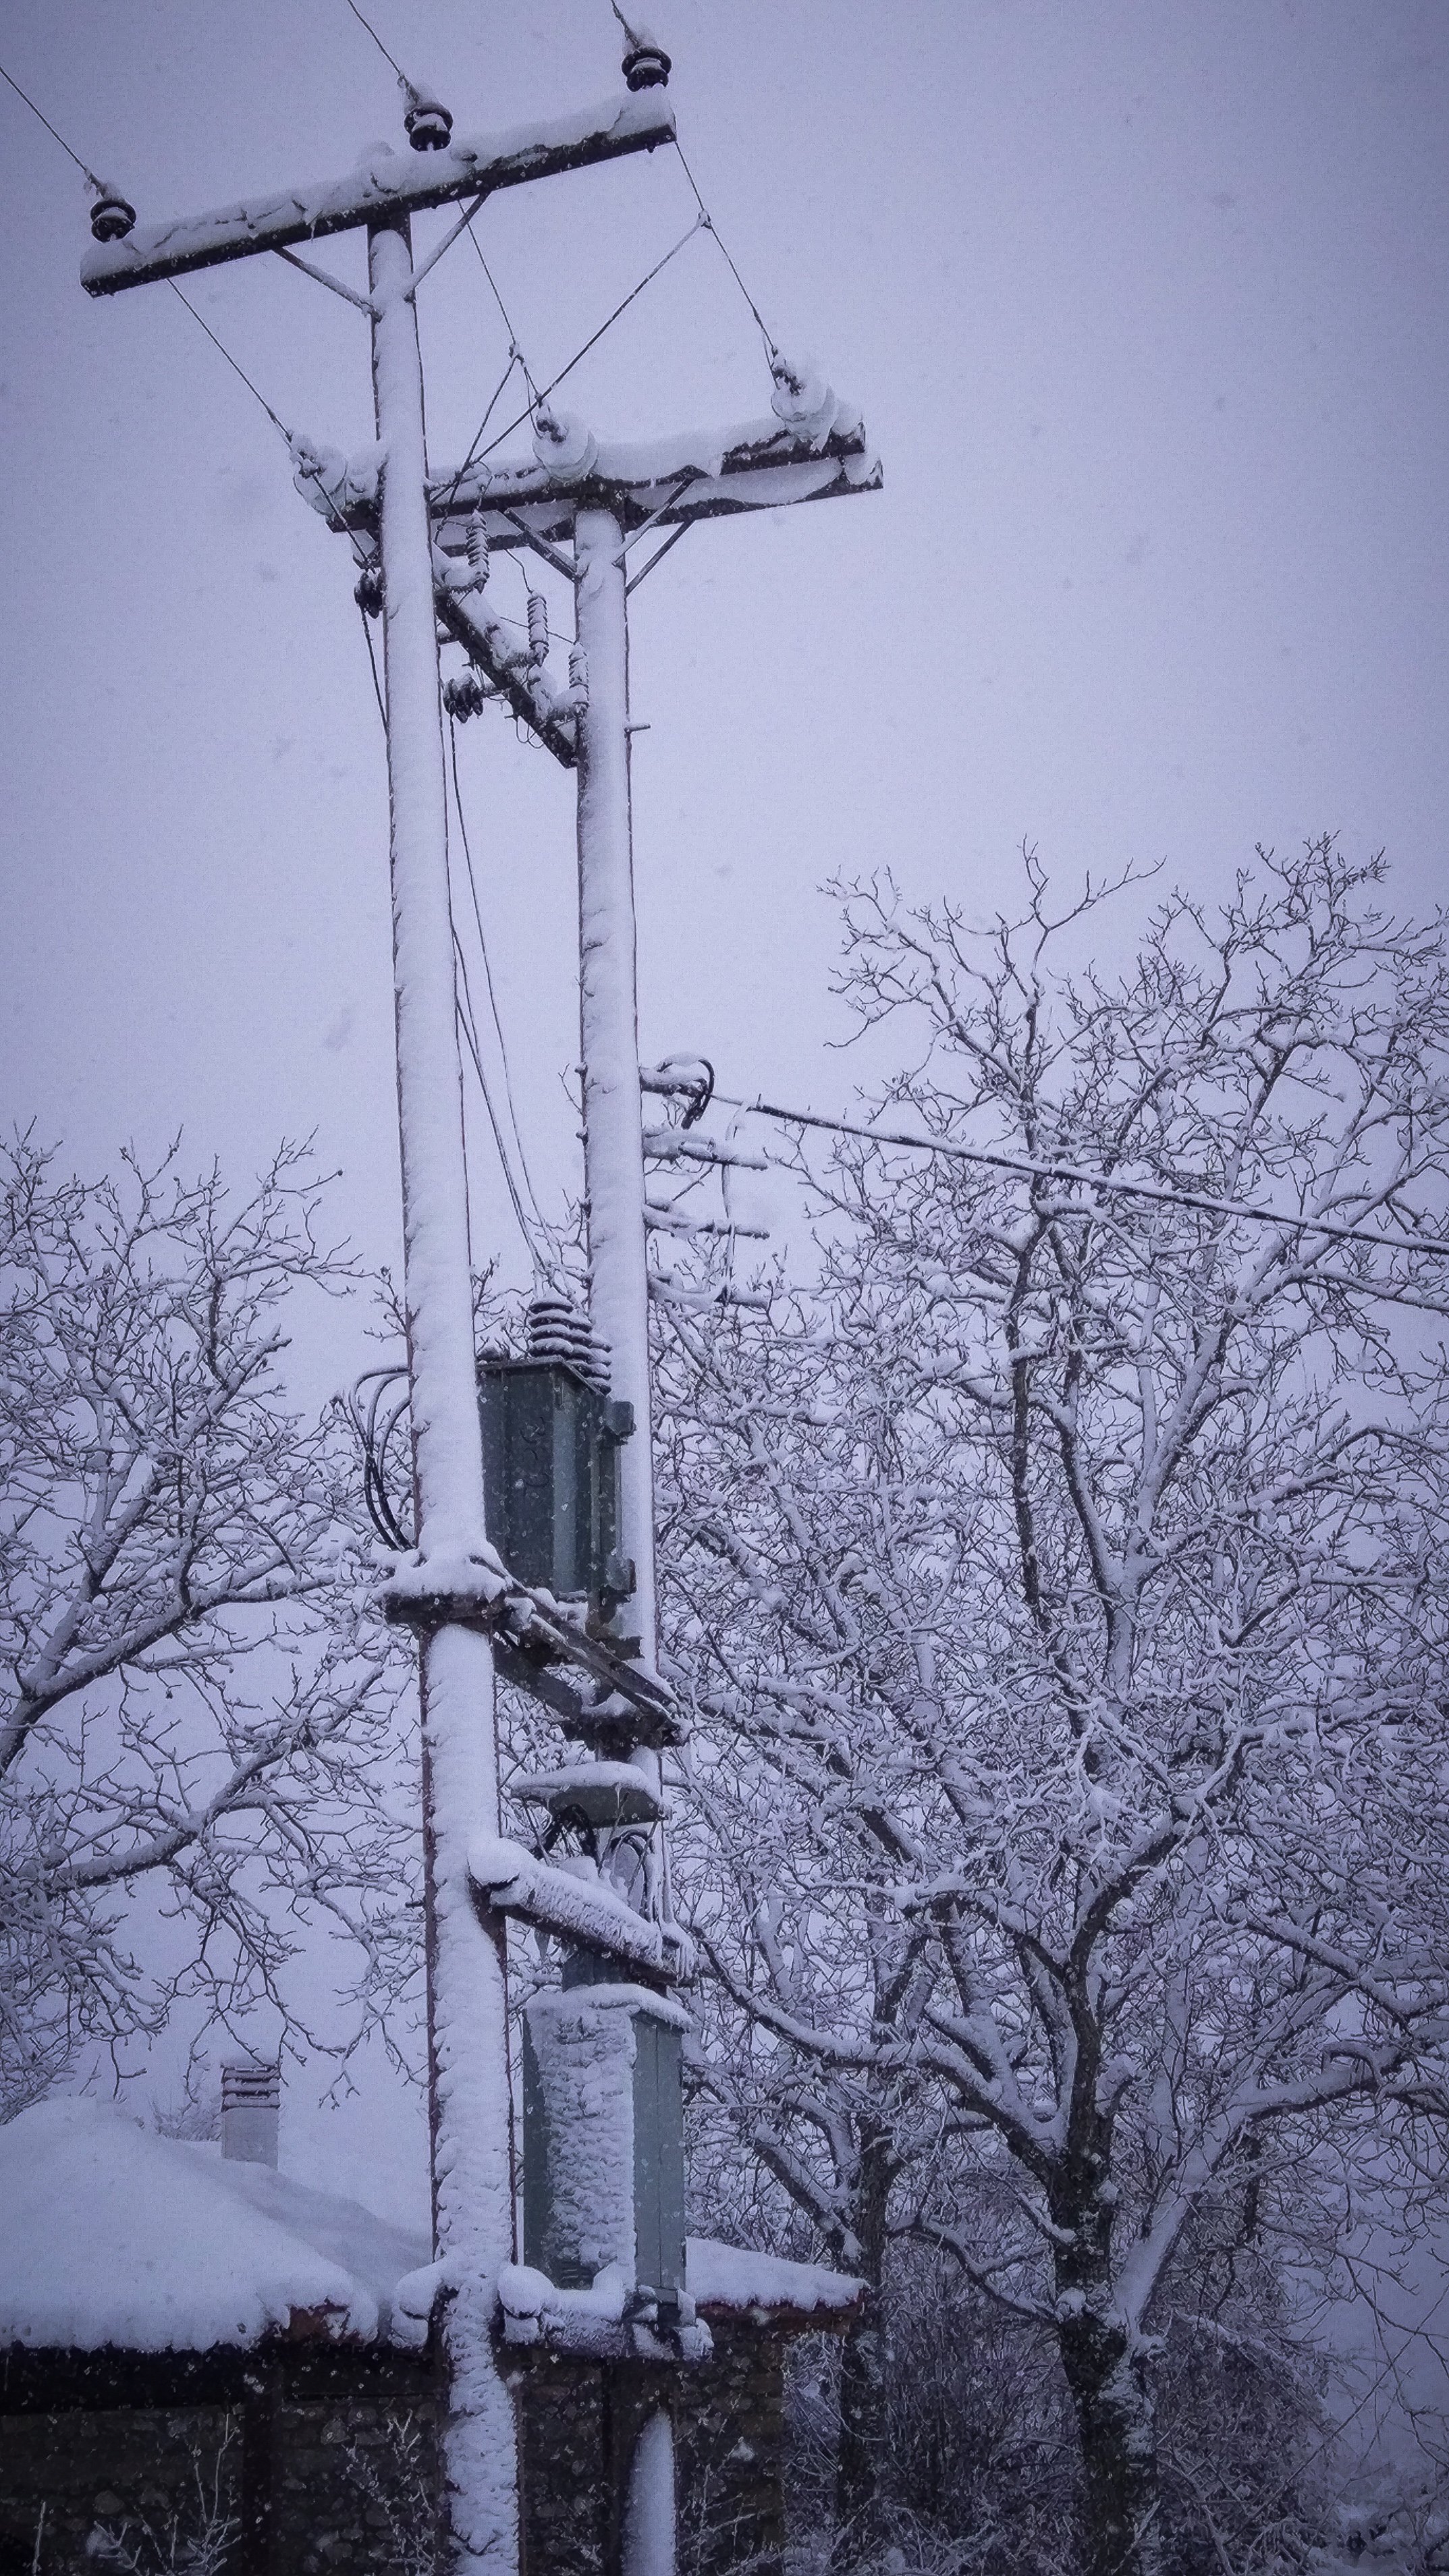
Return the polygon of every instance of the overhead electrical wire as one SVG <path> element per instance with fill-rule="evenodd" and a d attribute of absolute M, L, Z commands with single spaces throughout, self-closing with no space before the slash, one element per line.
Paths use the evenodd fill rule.
<path fill-rule="evenodd" d="M 536 392 L 528 408 L 516 417 L 482 452 L 485 457 L 492 454 L 513 432 L 535 415 L 538 409 L 601 339 L 633 302 L 704 226 L 698 219 L 689 229 L 638 283 L 590 337 L 540 391 Z"/>
<path fill-rule="evenodd" d="M 1315 1234 L 1381 1249 L 1449 1256 L 1449 1240 L 1433 1236 L 1390 1235 L 1363 1226 L 1343 1225 L 1321 1216 L 1298 1215 L 1262 1205 L 1122 1178 L 1059 1162 L 1044 1163 L 946 1140 L 901 1133 L 766 1102 L 762 1099 L 742 1100 L 716 1092 L 713 1096 L 726 1105 L 782 1123 L 830 1131 L 873 1143 L 961 1160 L 1021 1176 L 1058 1181 L 1093 1190 L 1242 1219 L 1292 1232 Z"/>
<path fill-rule="evenodd" d="M 6 69 L 0 64 L 0 75 L 47 131 L 80 171 L 90 187 L 100 193 L 102 185 L 90 168 L 53 125 L 36 103 Z"/>
<path fill-rule="evenodd" d="M 184 308 L 263 410 L 290 448 L 291 436 L 282 420 L 247 373 L 173 279 L 167 278 L 166 282 Z M 93 189 L 101 190 L 102 183 L 29 95 L 1 64 L 0 75 L 80 171 Z"/>
<path fill-rule="evenodd" d="M 454 798 L 465 861 L 465 867 L 491 1015 L 499 1047 L 507 1109 L 521 1173 L 538 1225 L 543 1229 L 545 1221 L 529 1167 L 517 1112 L 507 1048 L 495 989 L 460 786 L 457 761 L 457 724 L 450 718 L 450 764 Z"/>
<path fill-rule="evenodd" d="M 290 449 L 291 435 L 278 415 L 238 362 L 172 278 L 167 283 L 191 317 L 262 408 Z"/>
<path fill-rule="evenodd" d="M 518 1188 L 506 1142 L 482 1060 L 468 982 L 466 958 L 454 924 L 453 944 L 461 982 L 455 1013 L 457 1026 L 463 1037 L 480 1088 L 508 1194 L 522 1239 L 537 1275 L 544 1267 L 530 1220 Z"/>
<path fill-rule="evenodd" d="M 400 84 L 410 96 L 416 97 L 417 93 L 415 85 L 402 70 L 376 30 L 357 5 L 357 0 L 346 0 L 346 4 L 354 17 L 363 28 L 396 75 Z"/>
<path fill-rule="evenodd" d="M 676 153 L 699 210 L 699 228 L 706 230 L 712 235 L 761 333 L 768 355 L 772 361 L 778 356 L 778 348 L 758 306 L 749 292 L 742 275 L 721 236 L 699 188 L 676 134 L 674 141 Z"/>

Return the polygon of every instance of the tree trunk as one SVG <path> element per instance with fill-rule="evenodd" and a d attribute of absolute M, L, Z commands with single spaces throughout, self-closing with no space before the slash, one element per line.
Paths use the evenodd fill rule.
<path fill-rule="evenodd" d="M 884 2416 L 887 2381 L 886 2331 L 882 2311 L 882 2280 L 886 2241 L 886 2209 L 894 2173 L 883 2138 L 869 2140 L 861 2150 L 858 2189 L 852 2213 L 853 2230 L 862 2250 L 856 2266 L 871 2286 L 866 2312 L 846 2333 L 841 2352 L 835 2486 L 835 2531 L 832 2558 L 833 2576 L 851 2576 L 881 2535 L 883 2497 L 881 2491 L 887 2449 Z"/>
<path fill-rule="evenodd" d="M 1142 2349 L 1130 2345 L 1125 2334 L 1088 2313 L 1059 2323 L 1058 2341 L 1078 2423 L 1082 2471 L 1082 2553 L 1085 2576 L 1160 2576 L 1163 2559 L 1154 2402 Z"/>

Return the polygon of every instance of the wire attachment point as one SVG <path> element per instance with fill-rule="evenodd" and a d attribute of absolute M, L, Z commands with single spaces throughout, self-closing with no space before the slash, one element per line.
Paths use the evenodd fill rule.
<path fill-rule="evenodd" d="M 97 200 L 90 210 L 90 228 L 96 241 L 106 245 L 126 238 L 134 228 L 137 219 L 135 209 L 117 190 L 93 179 L 89 182 L 97 190 Z"/>

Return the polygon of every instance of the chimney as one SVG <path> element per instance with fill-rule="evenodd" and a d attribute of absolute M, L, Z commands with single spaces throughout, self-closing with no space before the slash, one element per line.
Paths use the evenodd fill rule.
<path fill-rule="evenodd" d="M 280 2066 L 247 2060 L 224 2063 L 221 2070 L 222 2102 L 221 2136 L 223 2157 L 277 2167 L 278 2158 L 278 2131 L 280 2092 Z"/>

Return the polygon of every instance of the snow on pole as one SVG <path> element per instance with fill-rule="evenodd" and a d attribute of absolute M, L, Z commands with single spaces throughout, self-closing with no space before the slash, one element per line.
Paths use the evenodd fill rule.
<path fill-rule="evenodd" d="M 662 2408 L 648 2418 L 638 2435 L 630 2468 L 624 2535 L 623 2576 L 676 2576 L 675 2467 L 673 2425 L 668 2411 Z"/>
<path fill-rule="evenodd" d="M 643 1657 L 652 1670 L 656 1657 L 653 1495 L 643 1163 L 630 810 L 627 631 L 622 526 L 607 508 L 579 507 L 574 525 L 577 638 L 588 672 L 587 702 L 577 712 L 581 1027 L 586 1193 L 593 1322 L 612 1353 L 611 1391 L 634 1407 L 635 1433 L 621 1450 L 621 1545 L 636 1567 L 636 1592 L 625 1614 L 640 1633 Z"/>
<path fill-rule="evenodd" d="M 402 215 L 369 229 L 374 386 L 382 474 L 380 510 L 397 1042 L 407 1310 L 418 1521 L 417 1565 L 426 1588 L 454 1596 L 475 1582 L 485 1538 L 452 936 L 448 904 L 445 789 L 431 547 L 427 513 L 423 391 L 407 219 Z M 450 2293 L 442 2317 L 451 2375 L 445 2458 L 455 2565 L 485 2576 L 514 2576 L 519 2560 L 516 2438 L 511 2401 L 495 2367 L 491 2336 L 498 2273 L 512 2253 L 502 1934 L 485 1930 L 473 1900 L 466 1855 L 474 1837 L 499 1831 L 491 1651 L 483 1634 L 449 1622 L 422 1636 L 422 1686 L 434 2238 Z"/>

